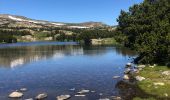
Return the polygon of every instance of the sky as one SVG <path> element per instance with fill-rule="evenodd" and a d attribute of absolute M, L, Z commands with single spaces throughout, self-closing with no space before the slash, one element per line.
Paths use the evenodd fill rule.
<path fill-rule="evenodd" d="M 93 21 L 98 22 L 102 22 L 109 25 L 117 25 L 117 21 L 116 20 L 120 14 L 121 9 L 127 11 L 128 11 L 128 8 L 134 4 L 140 3 L 144 0 L 0 0 L 0 14 L 6 14 L 19 15 L 34 19 L 51 21 L 58 22 L 78 23 L 83 22 Z"/>

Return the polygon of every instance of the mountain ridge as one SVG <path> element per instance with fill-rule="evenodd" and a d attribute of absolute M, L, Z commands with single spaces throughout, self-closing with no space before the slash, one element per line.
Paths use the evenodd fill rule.
<path fill-rule="evenodd" d="M 107 27 L 110 25 L 107 25 L 101 22 L 96 22 L 92 21 L 79 23 L 72 23 L 62 22 L 58 22 L 43 20 L 32 19 L 24 16 L 15 15 L 7 14 L 0 14 L 0 25 L 7 25 L 7 23 L 9 27 L 28 27 L 26 26 L 33 27 L 49 26 L 52 27 L 59 27 L 74 28 L 88 28 L 103 27 Z"/>

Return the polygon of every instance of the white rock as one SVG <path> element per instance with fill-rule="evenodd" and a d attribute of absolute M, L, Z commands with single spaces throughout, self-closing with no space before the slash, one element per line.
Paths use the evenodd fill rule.
<path fill-rule="evenodd" d="M 161 82 L 157 82 L 155 83 L 154 84 L 154 85 L 158 85 L 163 86 L 166 84 Z"/>
<path fill-rule="evenodd" d="M 30 99 L 24 99 L 27 100 L 33 100 L 33 98 L 28 98 Z"/>
<path fill-rule="evenodd" d="M 166 76 L 170 75 L 170 71 L 165 71 L 161 73 L 163 74 L 161 75 L 166 75 Z"/>
<path fill-rule="evenodd" d="M 89 93 L 91 91 L 89 90 L 82 90 L 78 92 L 78 94 Z"/>
<path fill-rule="evenodd" d="M 123 72 L 126 74 L 130 73 L 131 69 L 129 68 L 128 68 Z"/>
<path fill-rule="evenodd" d="M 37 94 L 36 99 L 39 100 L 43 99 L 47 97 L 47 94 L 45 93 L 43 93 L 38 95 Z"/>
<path fill-rule="evenodd" d="M 167 97 L 168 97 L 168 94 L 167 93 L 163 94 Z"/>
<path fill-rule="evenodd" d="M 19 92 L 11 92 L 13 93 L 9 94 L 9 97 L 12 98 L 21 98 L 23 95 L 23 93 Z"/>
<path fill-rule="evenodd" d="M 59 95 L 61 96 L 57 96 L 57 100 L 66 100 L 70 98 L 72 96 L 68 95 Z"/>
<path fill-rule="evenodd" d="M 85 97 L 87 95 L 74 95 L 77 97 Z"/>
<path fill-rule="evenodd" d="M 73 89 L 68 89 L 71 91 L 75 91 L 75 88 L 71 88 Z"/>
<path fill-rule="evenodd" d="M 23 92 L 27 91 L 27 88 L 22 88 L 19 90 Z"/>
<path fill-rule="evenodd" d="M 101 98 L 103 99 L 98 99 L 101 100 L 111 100 L 108 98 Z"/>
<path fill-rule="evenodd" d="M 123 78 L 125 80 L 129 80 L 130 79 L 128 75 L 124 75 Z"/>
<path fill-rule="evenodd" d="M 127 62 L 126 67 L 131 67 L 132 63 L 128 63 Z"/>
<path fill-rule="evenodd" d="M 120 78 L 120 76 L 113 76 L 114 79 Z"/>
<path fill-rule="evenodd" d="M 145 65 L 138 65 L 137 68 L 145 68 L 147 66 Z"/>
<path fill-rule="evenodd" d="M 136 76 L 135 78 L 137 81 L 141 81 L 145 80 L 145 78 L 140 76 Z"/>

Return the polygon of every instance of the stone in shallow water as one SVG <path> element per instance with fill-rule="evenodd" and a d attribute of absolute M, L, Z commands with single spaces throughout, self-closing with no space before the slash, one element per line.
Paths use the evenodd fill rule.
<path fill-rule="evenodd" d="M 85 97 L 87 95 L 74 95 L 77 97 Z"/>
<path fill-rule="evenodd" d="M 126 66 L 126 68 L 129 67 L 133 66 L 132 65 L 132 63 L 127 63 Z"/>
<path fill-rule="evenodd" d="M 120 76 L 113 76 L 113 80 L 114 79 L 120 78 Z"/>
<path fill-rule="evenodd" d="M 13 92 L 10 94 L 9 95 L 10 98 L 21 98 L 23 95 L 23 93 L 19 92 L 15 92 L 17 91 Z"/>
<path fill-rule="evenodd" d="M 27 88 L 22 88 L 19 90 L 23 92 L 27 91 Z"/>
<path fill-rule="evenodd" d="M 33 100 L 33 98 L 28 98 L 30 99 L 24 99 L 27 100 Z"/>
<path fill-rule="evenodd" d="M 130 70 L 132 69 L 129 68 L 125 69 L 124 73 L 127 74 L 128 74 L 132 71 Z"/>
<path fill-rule="evenodd" d="M 101 98 L 103 99 L 98 99 L 101 100 L 111 100 L 108 98 Z"/>
<path fill-rule="evenodd" d="M 122 98 L 118 96 L 112 96 L 112 99 L 115 100 L 122 100 Z"/>
<path fill-rule="evenodd" d="M 45 93 L 43 93 L 38 95 L 34 98 L 37 100 L 40 100 L 46 98 L 47 98 L 47 94 Z"/>
<path fill-rule="evenodd" d="M 59 95 L 61 96 L 57 96 L 57 100 L 66 100 L 70 98 L 72 96 L 68 95 Z"/>
<path fill-rule="evenodd" d="M 82 90 L 77 93 L 80 94 L 89 93 L 91 91 L 89 90 Z"/>

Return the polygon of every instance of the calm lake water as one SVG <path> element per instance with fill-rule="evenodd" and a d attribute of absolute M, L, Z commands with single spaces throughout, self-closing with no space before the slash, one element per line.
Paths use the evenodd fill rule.
<path fill-rule="evenodd" d="M 23 98 L 17 100 L 23 100 L 29 98 L 34 98 L 37 94 L 45 92 L 48 94 L 48 98 L 44 100 L 56 100 L 56 96 L 64 94 L 69 94 L 73 97 L 69 100 L 97 100 L 100 98 L 109 98 L 112 96 L 119 96 L 119 89 L 115 87 L 116 83 L 121 80 L 121 78 L 113 79 L 113 76 L 123 76 L 124 66 L 127 62 L 130 62 L 129 57 L 135 56 L 135 53 L 125 48 L 110 46 L 95 46 L 85 47 L 73 42 L 35 42 L 31 43 L 27 43 L 5 44 L 0 44 L 0 100 L 13 100 L 8 97 L 9 93 L 24 87 L 28 89 L 24 94 Z M 74 97 L 75 94 L 82 89 L 87 89 L 93 91 L 97 91 L 94 93 L 89 93 L 84 97 Z M 71 91 L 72 88 L 75 88 L 75 91 Z M 104 95 L 99 95 L 101 93 Z"/>

